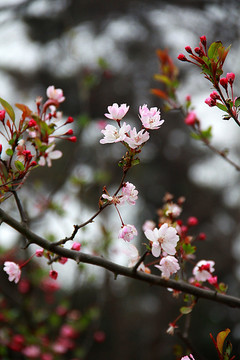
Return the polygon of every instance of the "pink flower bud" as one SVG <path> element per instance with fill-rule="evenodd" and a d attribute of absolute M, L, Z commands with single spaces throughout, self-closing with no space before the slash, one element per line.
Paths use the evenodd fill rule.
<path fill-rule="evenodd" d="M 206 46 L 206 36 L 204 35 L 200 37 L 200 40 L 203 45 Z"/>
<path fill-rule="evenodd" d="M 59 259 L 59 263 L 64 264 L 68 261 L 68 258 L 62 257 Z"/>
<path fill-rule="evenodd" d="M 71 248 L 73 250 L 79 251 L 81 247 L 81 244 L 76 242 L 74 242 Z"/>
<path fill-rule="evenodd" d="M 28 127 L 33 127 L 37 125 L 37 123 L 34 119 L 30 119 L 28 123 Z"/>
<path fill-rule="evenodd" d="M 210 95 L 210 97 L 214 100 L 219 100 L 220 98 L 220 97 L 217 91 L 213 91 Z"/>
<path fill-rule="evenodd" d="M 53 279 L 56 280 L 58 276 L 58 272 L 54 270 L 52 270 L 49 272 L 49 276 Z"/>
<path fill-rule="evenodd" d="M 205 99 L 205 103 L 209 106 L 212 107 L 216 106 L 216 100 L 211 97 L 207 97 L 209 98 Z"/>
<path fill-rule="evenodd" d="M 2 121 L 3 122 L 5 118 L 6 111 L 4 110 L 0 110 L 0 121 Z"/>
<path fill-rule="evenodd" d="M 218 282 L 217 276 L 213 276 L 209 278 L 208 281 L 211 285 L 217 285 L 217 280 Z"/>
<path fill-rule="evenodd" d="M 220 80 L 220 84 L 226 89 L 227 89 L 228 83 L 228 79 L 226 78 L 221 78 Z"/>
<path fill-rule="evenodd" d="M 192 112 L 189 112 L 184 121 L 186 125 L 191 126 L 193 126 L 195 123 L 197 119 L 196 113 L 194 111 L 190 111 Z"/>
<path fill-rule="evenodd" d="M 42 257 L 43 256 L 44 250 L 42 249 L 37 249 L 35 253 L 37 257 Z"/>
<path fill-rule="evenodd" d="M 189 102 L 191 101 L 191 95 L 187 95 L 185 99 L 188 103 Z"/>
<path fill-rule="evenodd" d="M 0 156 L 2 152 L 2 145 L 0 143 Z"/>
<path fill-rule="evenodd" d="M 233 83 L 235 78 L 235 74 L 233 73 L 227 73 L 226 78 L 228 81 L 231 86 Z"/>
<path fill-rule="evenodd" d="M 196 226 L 198 223 L 198 219 L 197 218 L 192 216 L 193 217 L 189 217 L 187 221 L 187 225 L 190 226 Z"/>
<path fill-rule="evenodd" d="M 181 53 L 182 54 L 179 54 L 177 58 L 179 59 L 177 60 L 184 61 L 188 61 L 188 60 L 185 55 Z"/>

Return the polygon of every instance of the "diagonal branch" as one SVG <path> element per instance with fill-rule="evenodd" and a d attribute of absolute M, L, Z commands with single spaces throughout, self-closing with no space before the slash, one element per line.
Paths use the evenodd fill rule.
<path fill-rule="evenodd" d="M 171 288 L 186 293 L 191 294 L 199 298 L 203 298 L 233 307 L 240 308 L 240 298 L 228 295 L 218 293 L 214 291 L 196 287 L 181 280 L 179 281 L 169 279 L 167 280 L 155 275 L 149 274 L 139 271 L 135 271 L 135 269 L 123 266 L 107 260 L 102 257 L 92 255 L 67 249 L 60 246 L 56 246 L 52 249 L 51 243 L 25 227 L 25 225 L 17 221 L 2 210 L 0 208 L 0 223 L 3 222 L 7 224 L 26 237 L 30 243 L 34 243 L 47 250 L 51 251 L 57 255 L 74 260 L 78 263 L 82 262 L 85 263 L 90 264 L 104 268 L 114 273 L 115 277 L 119 275 L 139 280 L 150 284 L 167 288 Z"/>

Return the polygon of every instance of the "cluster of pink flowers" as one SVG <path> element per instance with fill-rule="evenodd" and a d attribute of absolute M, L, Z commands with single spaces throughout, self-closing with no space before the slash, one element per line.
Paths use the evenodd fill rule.
<path fill-rule="evenodd" d="M 160 119 L 160 111 L 156 107 L 148 108 L 146 104 L 139 107 L 139 116 L 142 126 L 141 130 L 137 131 L 135 127 L 131 128 L 131 126 L 125 122 L 121 125 L 121 121 L 127 113 L 130 107 L 126 104 L 122 104 L 119 106 L 116 102 L 112 106 L 108 106 L 108 112 L 104 115 L 109 119 L 114 120 L 118 126 L 107 124 L 103 130 L 100 130 L 105 137 L 99 141 L 101 144 L 114 143 L 120 142 L 127 147 L 127 148 L 133 155 L 141 151 L 141 149 L 150 137 L 148 130 L 155 130 L 160 128 L 160 127 L 165 121 Z M 133 184 L 126 182 L 122 186 L 120 195 L 111 196 L 105 191 L 102 195 L 102 199 L 106 200 L 117 208 L 117 205 L 122 205 L 126 202 L 131 205 L 134 205 L 138 197 L 138 192 Z M 117 237 L 129 242 L 138 234 L 134 225 L 128 224 L 124 224 L 121 218 L 122 226 Z M 120 213 L 119 215 L 121 219 Z"/>
<path fill-rule="evenodd" d="M 15 185 L 20 186 L 28 172 L 37 165 L 43 166 L 47 164 L 50 168 L 52 164 L 52 160 L 58 159 L 62 156 L 62 152 L 55 149 L 56 145 L 56 139 L 66 139 L 72 142 L 76 142 L 76 138 L 73 134 L 73 129 L 63 130 L 61 129 L 74 121 L 72 117 L 68 117 L 65 121 L 61 112 L 56 110 L 65 99 L 62 89 L 57 89 L 53 86 L 49 86 L 46 91 L 48 99 L 44 102 L 40 96 L 36 100 L 36 104 L 37 110 L 34 112 L 25 105 L 21 104 L 15 104 L 22 112 L 21 119 L 17 122 L 15 119 L 15 114 L 13 108 L 5 100 L 1 102 L 2 106 L 6 108 L 0 111 L 0 121 L 2 125 L 0 135 L 6 139 L 8 143 L 8 148 L 4 149 L 4 154 L 2 143 L 0 147 L 1 161 L 4 162 L 4 166 L 0 167 L 0 201 L 5 200 L 5 193 L 9 193 L 12 183 L 13 189 Z"/>
<path fill-rule="evenodd" d="M 150 242 L 152 255 L 155 257 L 159 257 L 162 255 L 159 265 L 155 265 L 161 272 L 163 278 L 169 278 L 173 274 L 177 272 L 180 268 L 177 258 L 174 256 L 176 253 L 176 247 L 179 240 L 179 237 L 175 228 L 170 226 L 166 222 L 158 228 L 150 229 L 146 229 L 144 233 L 147 238 Z"/>
<path fill-rule="evenodd" d="M 101 131 L 105 137 L 99 141 L 102 144 L 122 142 L 127 148 L 134 150 L 138 150 L 146 143 L 150 136 L 148 131 L 146 129 L 150 130 L 154 130 L 159 129 L 164 122 L 164 120 L 160 120 L 160 111 L 156 107 L 148 108 L 146 104 L 139 107 L 139 117 L 141 121 L 142 125 L 142 129 L 138 132 L 134 126 L 132 130 L 130 125 L 125 122 L 121 125 L 120 122 L 129 110 L 129 106 L 125 104 L 121 104 L 120 107 L 116 102 L 112 106 L 108 106 L 108 113 L 104 114 L 108 119 L 112 119 L 118 123 L 118 127 L 109 124 Z"/>

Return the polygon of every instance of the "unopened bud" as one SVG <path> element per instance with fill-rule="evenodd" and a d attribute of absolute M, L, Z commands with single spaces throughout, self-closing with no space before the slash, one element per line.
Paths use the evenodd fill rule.
<path fill-rule="evenodd" d="M 58 272 L 54 270 L 52 270 L 49 272 L 49 276 L 53 279 L 56 280 L 58 276 Z"/>
<path fill-rule="evenodd" d="M 37 123 L 34 119 L 30 119 L 28 123 L 28 127 L 33 127 L 37 125 Z"/>
<path fill-rule="evenodd" d="M 77 137 L 75 136 L 71 136 L 73 137 L 68 137 L 70 138 L 66 139 L 72 142 L 76 142 L 77 141 Z"/>
<path fill-rule="evenodd" d="M 0 110 L 0 121 L 2 121 L 3 122 L 5 118 L 6 111 L 4 110 Z"/>
<path fill-rule="evenodd" d="M 200 37 L 200 40 L 204 47 L 205 45 L 206 47 L 206 36 L 204 35 Z"/>
<path fill-rule="evenodd" d="M 186 46 L 185 49 L 188 53 L 192 54 L 192 50 L 190 46 Z"/>
<path fill-rule="evenodd" d="M 72 135 L 73 134 L 73 130 L 71 129 L 70 129 L 64 134 L 67 135 Z"/>
<path fill-rule="evenodd" d="M 235 74 L 233 73 L 227 73 L 226 78 L 228 81 L 231 86 L 233 83 L 235 78 Z"/>
<path fill-rule="evenodd" d="M 188 61 L 188 60 L 185 55 L 181 53 L 182 54 L 179 54 L 177 58 L 179 59 L 177 60 L 184 61 Z"/>
<path fill-rule="evenodd" d="M 66 124 L 74 122 L 73 116 L 72 118 L 70 115 L 65 123 Z"/>

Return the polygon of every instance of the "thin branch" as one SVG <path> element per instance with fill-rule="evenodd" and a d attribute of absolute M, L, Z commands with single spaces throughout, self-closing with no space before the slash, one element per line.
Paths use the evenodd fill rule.
<path fill-rule="evenodd" d="M 28 219 L 25 212 L 23 208 L 20 200 L 18 196 L 17 191 L 13 190 L 10 192 L 12 192 L 16 202 L 18 209 L 21 219 L 22 223 L 24 223 L 26 225 L 28 221 Z"/>
<path fill-rule="evenodd" d="M 119 274 L 120 275 L 139 280 L 150 284 L 167 288 L 171 288 L 186 293 L 191 294 L 199 298 L 203 298 L 232 307 L 240 308 L 240 298 L 228 295 L 218 293 L 214 291 L 196 287 L 181 280 L 179 281 L 169 279 L 167 280 L 155 275 L 149 274 L 139 271 L 133 272 L 132 269 L 112 262 L 103 258 L 104 257 L 95 256 L 84 253 L 71 250 L 56 246 L 52 249 L 51 243 L 28 229 L 22 224 L 10 216 L 1 209 L 0 210 L 0 221 L 4 222 L 26 237 L 30 243 L 34 243 L 47 250 L 51 251 L 59 256 L 68 258 L 74 260 L 78 263 L 82 262 L 85 263 L 90 264 L 104 268 L 114 273 L 116 278 Z"/>

